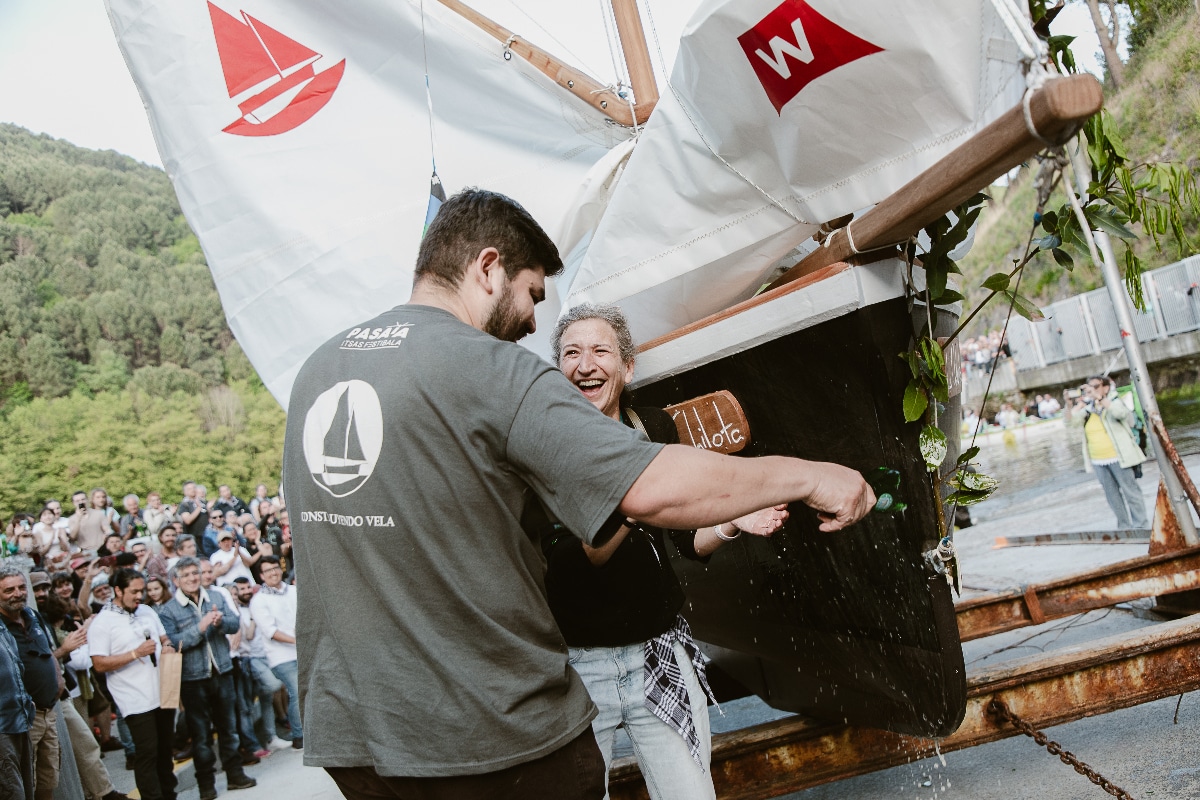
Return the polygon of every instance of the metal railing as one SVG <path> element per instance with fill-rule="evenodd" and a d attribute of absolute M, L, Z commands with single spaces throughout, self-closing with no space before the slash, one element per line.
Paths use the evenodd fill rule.
<path fill-rule="evenodd" d="M 1017 370 L 1035 369 L 1067 360 L 1119 350 L 1121 346 L 1121 336 L 1114 309 L 1106 289 L 1101 288 L 1048 305 L 1042 309 L 1046 319 L 1035 324 L 1014 315 L 1008 327 L 1008 341 Z M 1144 342 L 1200 329 L 1200 255 L 1195 255 L 1181 261 L 1146 273 L 1141 277 L 1148 308 L 1145 312 L 1134 311 L 1135 330 L 1139 340 Z"/>

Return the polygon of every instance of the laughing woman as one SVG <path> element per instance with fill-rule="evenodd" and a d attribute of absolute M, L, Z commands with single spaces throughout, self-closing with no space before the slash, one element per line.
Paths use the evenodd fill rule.
<path fill-rule="evenodd" d="M 704 561 L 720 546 L 745 532 L 767 537 L 779 529 L 789 514 L 781 505 L 698 531 L 665 531 L 618 516 L 610 521 L 611 539 L 597 549 L 586 545 L 571 533 L 546 521 L 530 523 L 540 528 L 548 565 L 546 582 L 550 605 L 570 651 L 570 662 L 581 677 L 600 712 L 592 725 L 607 767 L 611 765 L 615 729 L 623 724 L 631 739 L 651 797 L 655 800 L 714 798 L 714 790 L 709 767 L 711 744 L 707 707 L 708 688 L 704 670 L 705 658 L 693 642 L 687 622 L 679 614 L 685 596 L 670 564 L 664 533 L 683 557 Z M 571 310 L 558 322 L 552 341 L 556 363 L 565 375 L 602 413 L 646 434 L 653 442 L 678 443 L 678 435 L 669 414 L 658 408 L 631 408 L 624 402 L 626 385 L 632 380 L 635 350 L 625 318 L 617 307 L 582 305 Z"/>

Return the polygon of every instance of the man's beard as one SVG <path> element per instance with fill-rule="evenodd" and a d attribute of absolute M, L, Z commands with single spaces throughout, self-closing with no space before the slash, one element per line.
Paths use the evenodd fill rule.
<path fill-rule="evenodd" d="M 514 300 L 514 294 L 510 283 L 506 281 L 502 293 L 484 321 L 482 331 L 504 341 L 515 342 L 529 333 L 527 323 L 521 318 L 516 310 Z"/>
<path fill-rule="evenodd" d="M 15 599 L 10 601 L 0 601 L 0 608 L 7 614 L 15 616 L 21 613 L 21 609 L 26 606 L 26 601 L 23 597 L 19 601 Z"/>

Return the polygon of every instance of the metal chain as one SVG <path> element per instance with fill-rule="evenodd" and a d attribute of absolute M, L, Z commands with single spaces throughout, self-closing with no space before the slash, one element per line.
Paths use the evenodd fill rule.
<path fill-rule="evenodd" d="M 1020 732 L 1030 737 L 1038 744 L 1046 748 L 1050 754 L 1055 755 L 1064 763 L 1068 765 L 1112 796 L 1126 800 L 1134 800 L 1128 792 L 1112 783 L 1059 744 L 1012 712 L 1003 701 L 994 699 L 988 706 L 988 713 L 1009 723 Z"/>

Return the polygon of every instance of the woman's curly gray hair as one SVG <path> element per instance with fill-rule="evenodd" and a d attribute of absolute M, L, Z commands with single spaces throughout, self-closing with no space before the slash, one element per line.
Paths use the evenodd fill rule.
<path fill-rule="evenodd" d="M 615 333 L 620 357 L 623 363 L 628 364 L 635 361 L 636 351 L 626 318 L 620 308 L 614 305 L 585 303 L 569 309 L 558 321 L 553 332 L 551 342 L 554 364 L 560 366 L 562 336 L 566 329 L 574 323 L 590 319 L 598 319 L 608 323 Z"/>

